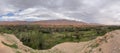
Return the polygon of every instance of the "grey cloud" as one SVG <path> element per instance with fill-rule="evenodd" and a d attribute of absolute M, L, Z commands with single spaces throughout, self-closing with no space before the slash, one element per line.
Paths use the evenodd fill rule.
<path fill-rule="evenodd" d="M 44 8 L 46 9 L 45 12 L 49 12 L 49 11 L 53 12 L 58 13 L 71 18 L 80 19 L 84 20 L 88 22 L 93 22 L 102 23 L 107 20 L 107 21 L 111 23 L 112 22 L 114 22 L 118 19 L 113 18 L 111 14 L 110 16 L 106 10 L 104 13 L 101 13 L 100 11 L 105 9 L 109 9 L 110 6 L 115 5 L 113 4 L 120 5 L 116 3 L 120 3 L 120 0 L 4 0 L 4 2 L 1 2 L 0 0 L 0 3 L 4 3 L 1 5 L 0 6 L 4 5 L 3 6 L 7 4 L 8 5 L 13 5 L 13 7 L 17 8 L 15 9 L 20 9 L 25 10 L 29 8 L 39 8 L 38 12 L 39 10 L 39 14 L 41 10 L 43 12 L 41 9 L 41 8 L 45 9 Z M 49 17 L 48 14 L 50 13 L 47 13 L 43 15 L 36 15 L 39 16 Z M 110 11 L 114 11 L 116 10 L 112 10 Z M 32 12 L 30 15 L 33 14 Z M 119 22 L 118 20 L 117 22 Z M 37 11 L 36 12 L 37 14 Z"/>
<path fill-rule="evenodd" d="M 80 0 L 7 0 L 7 2 L 14 5 L 14 6 L 22 9 L 29 8 L 37 6 L 43 6 L 47 8 L 54 9 L 64 8 L 70 10 L 74 10 L 78 8 L 79 6 L 80 8 L 81 2 L 80 4 Z"/>

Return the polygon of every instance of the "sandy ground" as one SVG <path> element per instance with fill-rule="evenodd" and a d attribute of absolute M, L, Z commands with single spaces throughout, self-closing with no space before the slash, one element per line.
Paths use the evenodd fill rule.
<path fill-rule="evenodd" d="M 65 53 L 76 53 L 83 50 L 85 45 L 89 43 L 87 42 L 75 43 L 65 42 L 67 43 L 63 43 L 56 46 L 51 49 L 55 49 L 55 48 Z"/>

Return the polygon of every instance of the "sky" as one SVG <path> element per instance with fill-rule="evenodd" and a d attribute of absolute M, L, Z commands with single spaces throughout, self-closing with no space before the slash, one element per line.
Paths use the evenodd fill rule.
<path fill-rule="evenodd" d="M 63 19 L 79 21 L 91 23 L 97 23 L 111 25 L 120 25 L 120 0 L 1 0 L 0 3 L 0 21 L 33 21 L 48 20 L 59 19 Z"/>

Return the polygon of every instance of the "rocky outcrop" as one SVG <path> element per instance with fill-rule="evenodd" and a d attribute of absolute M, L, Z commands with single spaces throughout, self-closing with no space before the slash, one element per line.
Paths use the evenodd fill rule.
<path fill-rule="evenodd" d="M 0 34 L 0 52 L 3 53 L 29 53 L 34 52 L 34 50 L 28 47 L 23 45 L 21 41 L 20 43 L 20 40 L 15 37 L 14 35 L 8 34 Z"/>
<path fill-rule="evenodd" d="M 97 38 L 93 40 L 86 42 L 72 43 L 68 42 L 70 43 L 66 42 L 68 43 L 64 43 L 57 45 L 51 49 L 56 49 L 61 51 L 65 53 L 119 53 L 120 51 L 120 40 L 119 42 L 120 38 L 120 30 L 116 30 L 111 32 L 110 32 L 106 34 L 103 36 Z"/>

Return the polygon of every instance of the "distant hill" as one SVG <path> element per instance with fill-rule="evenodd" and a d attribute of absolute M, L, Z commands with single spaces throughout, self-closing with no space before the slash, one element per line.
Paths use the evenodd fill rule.
<path fill-rule="evenodd" d="M 0 21 L 0 25 L 23 25 L 28 24 L 27 21 Z"/>
<path fill-rule="evenodd" d="M 89 25 L 90 26 L 97 25 L 99 24 L 95 24 L 82 22 L 71 20 L 45 20 L 43 21 L 29 21 L 31 22 L 25 21 L 2 21 L 1 20 L 0 25 L 36 25 L 49 26 L 88 26 Z"/>

